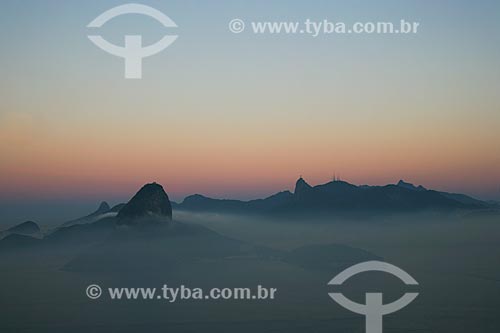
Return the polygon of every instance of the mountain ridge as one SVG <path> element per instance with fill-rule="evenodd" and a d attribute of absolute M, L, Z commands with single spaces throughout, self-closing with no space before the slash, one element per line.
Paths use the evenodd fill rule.
<path fill-rule="evenodd" d="M 490 204 L 463 194 L 443 192 L 428 189 L 420 185 L 416 186 L 403 180 L 395 184 L 376 186 L 363 185 L 359 186 L 340 180 L 336 180 L 314 186 L 309 185 L 301 176 L 296 182 L 294 192 L 283 191 L 262 199 L 257 199 L 246 201 L 231 199 L 217 199 L 198 194 L 188 196 L 180 203 L 175 205 L 175 209 L 189 211 L 196 211 L 287 215 L 298 213 L 313 213 L 384 212 L 411 212 L 427 210 L 447 211 L 464 210 L 474 210 L 491 208 Z"/>

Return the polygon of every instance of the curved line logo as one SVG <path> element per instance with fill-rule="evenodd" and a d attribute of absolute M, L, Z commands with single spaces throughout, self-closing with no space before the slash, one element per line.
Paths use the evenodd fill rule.
<path fill-rule="evenodd" d="M 110 43 L 99 35 L 89 35 L 88 38 L 97 46 L 103 50 L 111 54 L 125 59 L 125 78 L 130 79 L 138 79 L 142 78 L 142 59 L 151 56 L 160 52 L 169 46 L 177 39 L 178 35 L 166 35 L 156 43 L 145 47 L 142 46 L 142 35 L 125 35 L 125 44 L 123 47 Z M 163 13 L 154 8 L 140 4 L 125 4 L 109 9 L 101 14 L 87 25 L 88 28 L 95 28 L 100 27 L 113 18 L 126 14 L 142 14 L 154 18 L 167 28 L 177 27 L 176 23 Z"/>
<path fill-rule="evenodd" d="M 366 333 L 382 333 L 382 316 L 398 311 L 403 308 L 413 301 L 418 295 L 418 293 L 405 293 L 400 299 L 388 304 L 383 304 L 382 293 L 366 293 L 366 304 L 359 304 L 347 298 L 342 293 L 329 293 L 330 297 L 343 307 L 355 313 L 361 314 L 366 316 Z M 349 267 L 332 279 L 328 284 L 331 285 L 341 285 L 349 278 L 360 273 L 372 271 L 386 272 L 397 277 L 407 285 L 418 285 L 418 282 L 407 273 L 401 269 L 388 263 L 377 261 L 369 261 Z"/>

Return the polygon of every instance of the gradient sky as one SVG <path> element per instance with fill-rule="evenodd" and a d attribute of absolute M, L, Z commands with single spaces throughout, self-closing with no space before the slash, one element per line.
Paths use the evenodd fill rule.
<path fill-rule="evenodd" d="M 334 172 L 354 184 L 386 184 L 402 179 L 433 188 L 466 193 L 483 198 L 500 199 L 500 3 L 496 1 L 302 1 L 139 1 L 165 12 L 180 28 L 168 30 L 152 19 L 134 14 L 113 19 L 98 31 L 114 44 L 122 44 L 124 34 L 142 34 L 145 45 L 155 42 L 166 33 L 179 34 L 177 42 L 161 53 L 143 60 L 143 80 L 124 80 L 122 60 L 98 49 L 87 38 L 87 24 L 102 12 L 124 1 L 1 1 L 0 6 L 0 198 L 3 204 L 57 200 L 118 201 L 130 197 L 144 182 L 160 181 L 175 201 L 195 192 L 217 197 L 254 198 L 292 187 L 299 174 L 313 184 L 329 181 Z M 228 32 L 227 23 L 232 19 L 255 20 L 302 21 L 306 19 L 338 21 L 420 21 L 420 32 L 416 35 L 344 35 L 311 37 L 303 35 L 256 36 L 246 31 L 237 35 Z"/>

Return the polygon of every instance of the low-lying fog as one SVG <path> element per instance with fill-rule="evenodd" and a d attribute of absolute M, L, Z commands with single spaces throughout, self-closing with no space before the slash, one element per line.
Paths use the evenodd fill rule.
<path fill-rule="evenodd" d="M 70 271 L 61 269 L 77 255 L 74 251 L 59 251 L 44 254 L 20 252 L 0 253 L 0 294 L 1 332 L 140 332 L 144 331 L 195 332 L 269 331 L 278 332 L 364 332 L 364 318 L 340 307 L 328 297 L 327 281 L 339 272 L 337 268 L 319 270 L 282 261 L 241 258 L 226 258 L 168 271 L 168 262 L 152 262 L 156 268 L 139 272 L 94 272 Z M 500 331 L 500 226 L 499 216 L 469 217 L 442 217 L 429 214 L 410 215 L 366 220 L 346 220 L 335 218 L 305 221 L 272 220 L 256 217 L 174 211 L 174 220 L 204 226 L 224 236 L 250 244 L 275 249 L 285 253 L 304 246 L 322 244 L 340 244 L 367 251 L 405 270 L 419 282 L 419 297 L 405 309 L 384 318 L 384 324 L 388 332 L 496 332 Z M 85 286 L 96 282 L 108 287 L 160 287 L 157 283 L 196 283 L 206 286 L 231 286 L 260 284 L 278 288 L 278 299 L 273 302 L 194 302 L 169 304 L 159 301 L 131 301 L 89 300 L 85 295 Z M 382 285 L 389 300 L 398 298 L 408 289 L 399 282 L 387 278 L 387 283 Z M 166 243 L 172 244 L 173 240 L 166 239 L 150 244 L 149 251 L 156 251 Z M 186 247 L 199 248 L 207 245 L 186 239 L 178 241 Z M 364 285 L 354 287 L 352 295 L 363 302 Z M 126 253 L 135 252 L 133 242 Z M 319 261 L 324 253 L 316 252 Z M 124 252 L 125 260 L 132 258 Z M 175 255 L 175 245 L 170 252 Z"/>

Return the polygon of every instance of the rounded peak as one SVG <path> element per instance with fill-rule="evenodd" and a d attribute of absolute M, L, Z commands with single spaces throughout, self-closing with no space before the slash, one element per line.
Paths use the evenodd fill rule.
<path fill-rule="evenodd" d="M 298 194 L 306 190 L 308 190 L 312 188 L 301 176 L 296 182 L 294 193 L 297 194 Z"/>
<path fill-rule="evenodd" d="M 131 200 L 120 209 L 118 213 L 118 218 L 134 218 L 153 215 L 168 217 L 171 220 L 172 214 L 171 205 L 167 194 L 161 185 L 155 182 L 144 185 L 131 199 Z"/>
<path fill-rule="evenodd" d="M 40 230 L 38 224 L 35 222 L 31 220 L 27 220 L 29 221 L 26 221 L 18 225 L 18 226 L 31 227 L 35 228 L 39 230 Z"/>
<path fill-rule="evenodd" d="M 148 183 L 142 186 L 142 188 L 137 192 L 139 193 L 143 191 L 164 191 L 163 186 L 156 182 L 151 182 L 153 183 Z"/>
<path fill-rule="evenodd" d="M 209 198 L 201 194 L 193 194 L 188 196 L 183 200 L 190 199 L 205 199 Z"/>
<path fill-rule="evenodd" d="M 40 231 L 38 224 L 30 220 L 25 222 L 24 222 L 12 227 L 7 230 L 8 232 L 17 233 L 35 233 Z"/>

